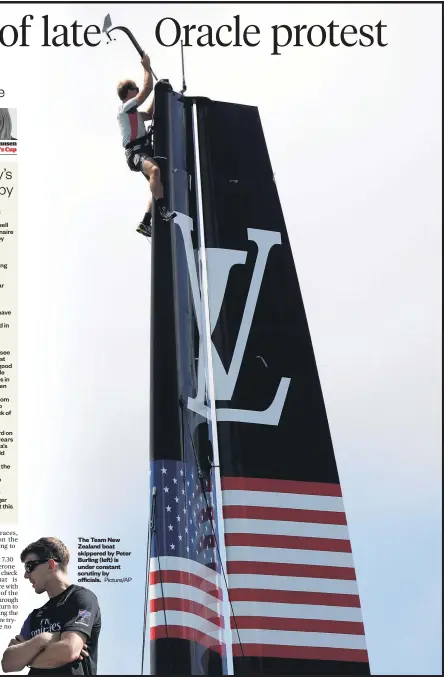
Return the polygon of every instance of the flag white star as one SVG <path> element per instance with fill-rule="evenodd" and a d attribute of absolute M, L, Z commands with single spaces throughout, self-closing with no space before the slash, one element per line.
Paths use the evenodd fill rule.
<path fill-rule="evenodd" d="M 184 474 L 183 470 L 180 470 L 180 475 L 183 476 Z"/>
<path fill-rule="evenodd" d="M 175 550 L 175 545 L 173 544 L 170 545 L 171 550 Z"/>
<path fill-rule="evenodd" d="M 166 506 L 166 510 L 167 512 L 171 512 L 171 506 L 167 505 L 169 506 Z"/>
<path fill-rule="evenodd" d="M 178 537 L 179 541 L 182 541 L 182 537 L 180 534 Z"/>
<path fill-rule="evenodd" d="M 167 473 L 167 469 L 164 467 L 162 467 L 161 470 L 162 474 L 166 474 Z"/>
<path fill-rule="evenodd" d="M 168 525 L 168 528 L 171 532 L 173 530 L 173 526 L 172 525 Z"/>
<path fill-rule="evenodd" d="M 164 488 L 164 492 L 167 493 L 169 493 L 169 489 L 166 485 Z"/>
<path fill-rule="evenodd" d="M 178 497 L 174 497 L 176 498 L 174 499 L 177 504 L 179 502 L 179 498 Z"/>
<path fill-rule="evenodd" d="M 181 520 L 180 516 L 178 515 L 176 518 L 179 523 Z"/>
<path fill-rule="evenodd" d="M 176 484 L 177 484 L 177 478 L 173 478 L 173 483 Z"/>

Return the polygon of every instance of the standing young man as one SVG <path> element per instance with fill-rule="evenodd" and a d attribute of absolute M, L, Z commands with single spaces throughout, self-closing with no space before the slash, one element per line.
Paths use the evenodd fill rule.
<path fill-rule="evenodd" d="M 151 195 L 157 205 L 160 216 L 166 223 L 177 215 L 167 207 L 163 197 L 163 188 L 160 177 L 160 168 L 153 158 L 153 148 L 147 136 L 145 121 L 153 119 L 153 100 L 149 106 L 146 112 L 139 112 L 138 108 L 148 97 L 154 88 L 149 56 L 145 54 L 142 60 L 144 71 L 144 82 L 141 91 L 133 80 L 124 80 L 118 84 L 117 92 L 122 103 L 119 109 L 118 117 L 128 166 L 133 171 L 142 172 L 149 181 Z M 151 236 L 152 201 L 150 197 L 145 215 L 136 230 L 146 236 Z"/>
<path fill-rule="evenodd" d="M 100 608 L 96 596 L 89 589 L 69 583 L 67 568 L 70 555 L 65 545 L 56 538 L 49 537 L 40 539 L 26 547 L 20 555 L 25 567 L 25 579 L 29 580 L 37 594 L 47 593 L 50 599 L 41 607 L 33 610 L 24 623 L 19 635 L 12 639 L 2 657 L 2 668 L 5 673 L 20 671 L 26 667 L 30 667 L 29 674 L 46 674 L 97 675 L 98 643 L 101 626 Z"/>

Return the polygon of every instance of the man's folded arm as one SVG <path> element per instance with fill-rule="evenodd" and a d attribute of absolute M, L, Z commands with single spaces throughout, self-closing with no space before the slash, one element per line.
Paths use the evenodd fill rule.
<path fill-rule="evenodd" d="M 31 639 L 9 646 L 3 654 L 2 663 L 2 669 L 4 673 L 11 672 L 20 671 L 32 662 L 45 648 L 51 640 L 51 635 L 48 633 L 41 633 Z"/>
<path fill-rule="evenodd" d="M 68 631 L 62 633 L 59 641 L 55 641 L 48 644 L 44 650 L 39 653 L 31 663 L 31 667 L 48 669 L 55 668 L 71 663 L 79 659 L 87 638 L 85 634 L 74 631 Z"/>

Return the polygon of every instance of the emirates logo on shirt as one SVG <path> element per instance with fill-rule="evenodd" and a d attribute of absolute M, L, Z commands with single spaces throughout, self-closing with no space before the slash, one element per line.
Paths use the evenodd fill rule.
<path fill-rule="evenodd" d="M 45 632 L 53 633 L 61 631 L 61 626 L 60 622 L 51 622 L 51 620 L 47 618 L 42 618 L 40 621 L 40 626 L 38 629 L 31 631 L 31 636 L 33 637 L 42 633 Z"/>

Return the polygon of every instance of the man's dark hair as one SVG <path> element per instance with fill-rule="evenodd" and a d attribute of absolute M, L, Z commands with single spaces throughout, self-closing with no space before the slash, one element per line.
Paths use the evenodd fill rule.
<path fill-rule="evenodd" d="M 137 87 L 134 81 L 132 80 L 126 80 L 119 82 L 119 83 L 117 87 L 117 93 L 120 99 L 123 101 L 126 97 L 128 93 L 131 89 L 136 89 Z"/>
<path fill-rule="evenodd" d="M 52 537 L 43 537 L 28 545 L 22 552 L 20 556 L 22 563 L 28 555 L 33 554 L 39 559 L 51 559 L 58 560 L 61 571 L 66 571 L 70 558 L 70 554 L 68 549 L 63 542 L 56 538 Z"/>

